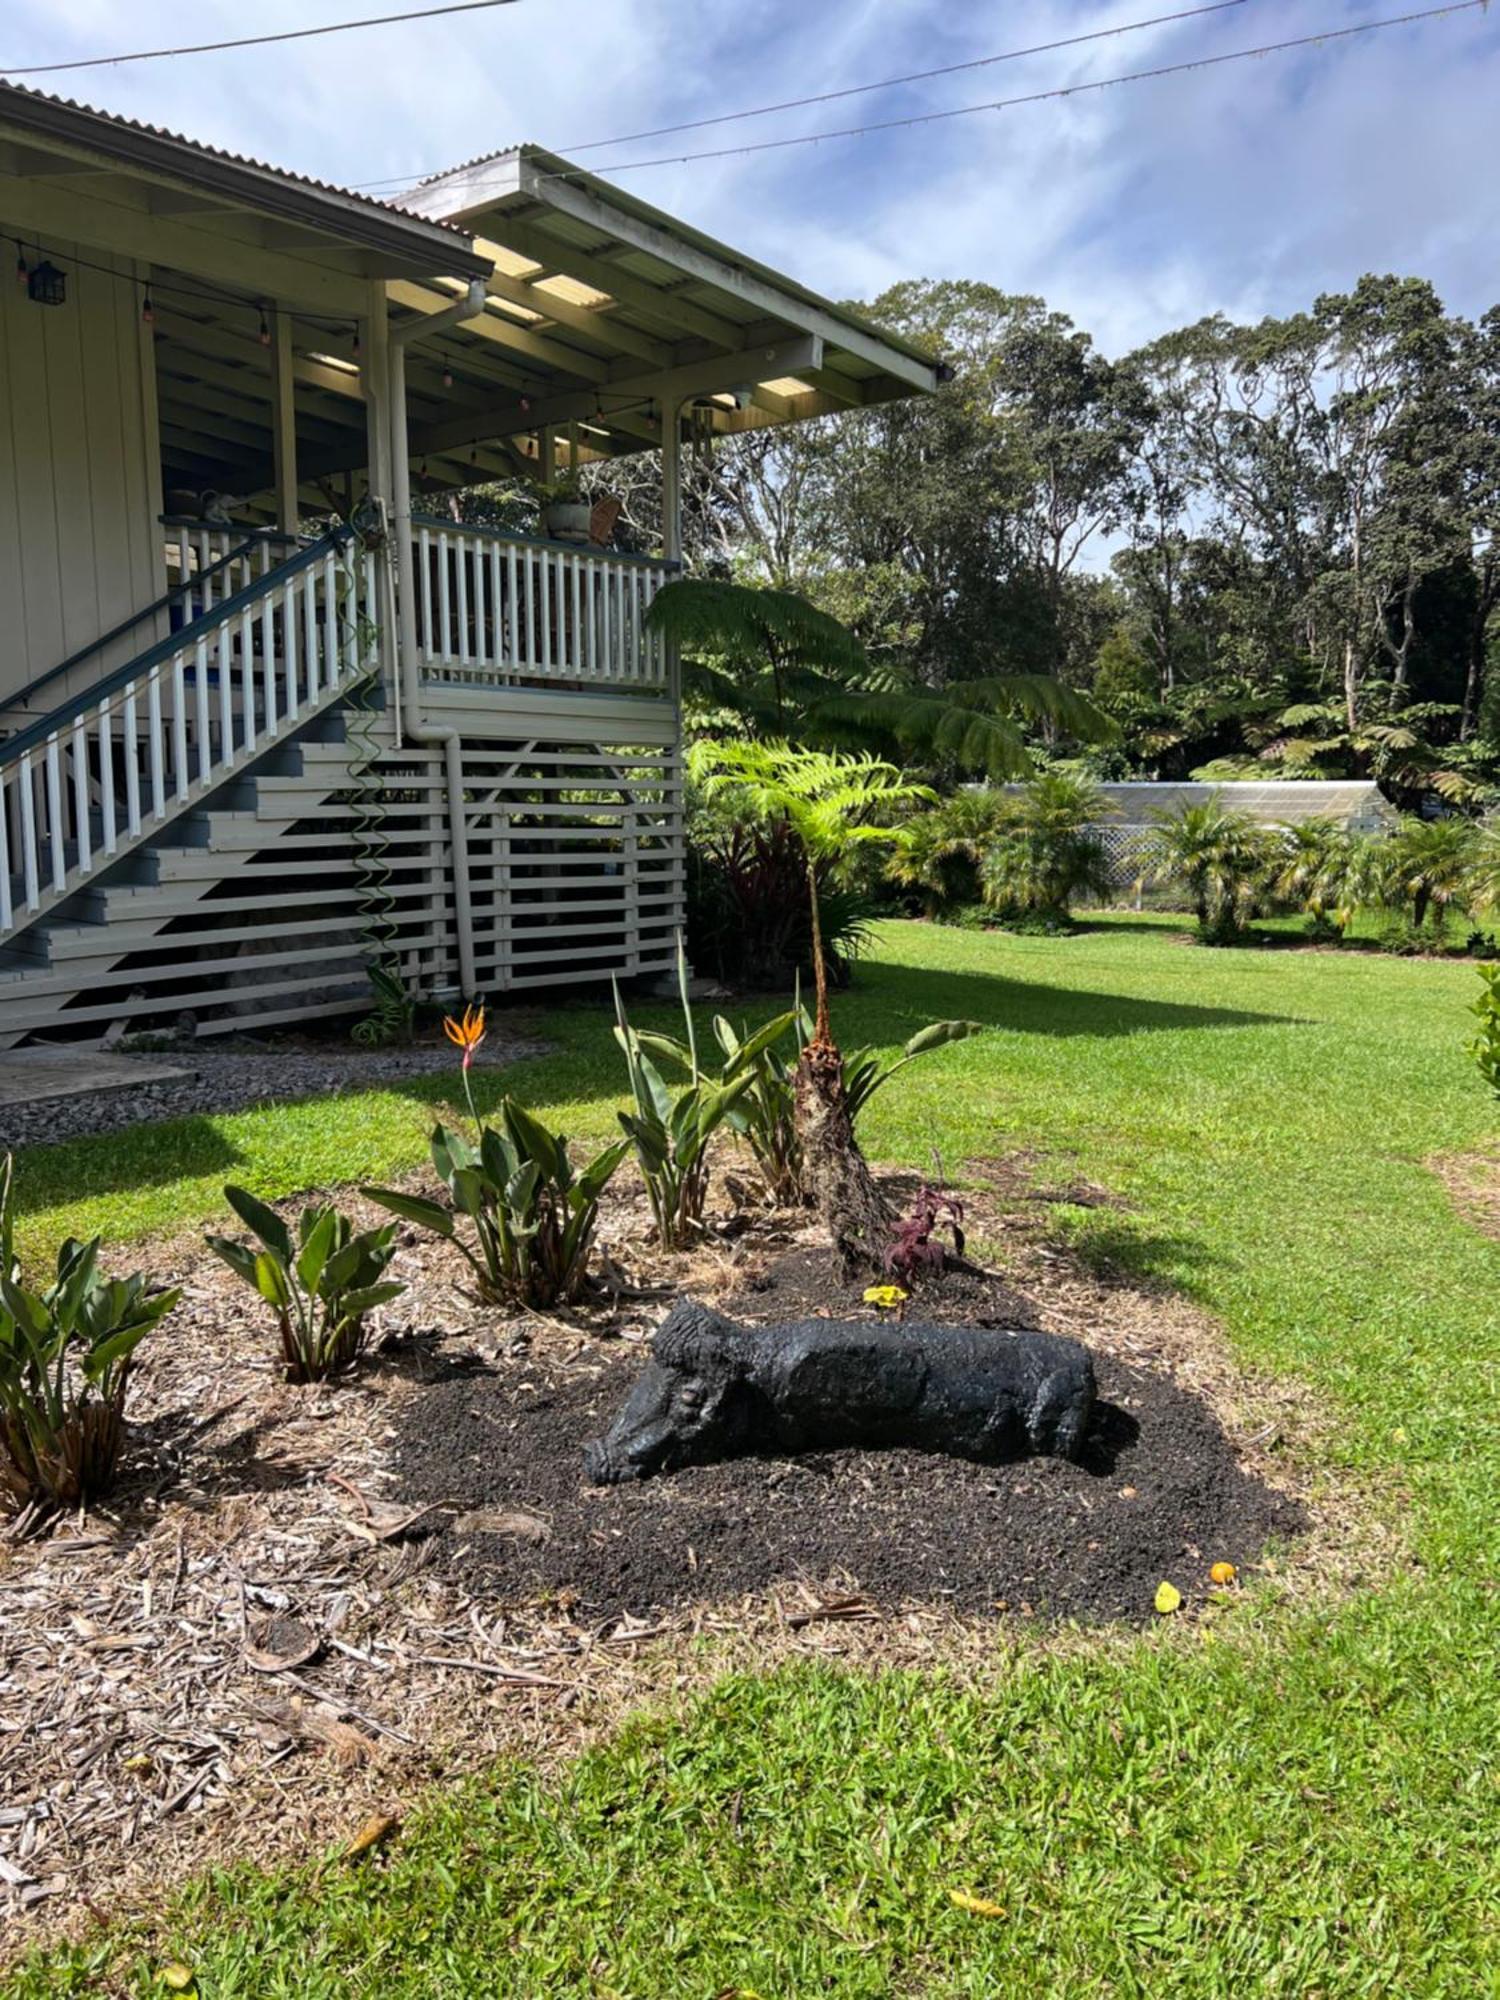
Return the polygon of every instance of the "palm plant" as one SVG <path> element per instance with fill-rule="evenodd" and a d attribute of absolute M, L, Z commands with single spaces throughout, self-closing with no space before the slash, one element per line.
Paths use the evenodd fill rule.
<path fill-rule="evenodd" d="M 904 838 L 888 860 L 887 874 L 894 883 L 916 896 L 929 917 L 978 900 L 980 867 L 1006 817 L 1007 801 L 1001 791 L 964 789 L 913 816 L 904 829 Z"/>
<path fill-rule="evenodd" d="M 797 1113 L 808 1185 L 846 1265 L 879 1266 L 891 1220 L 856 1141 L 845 1085 L 843 1059 L 832 1035 L 819 903 L 819 862 L 843 862 L 862 844 L 898 841 L 901 832 L 889 819 L 905 805 L 934 798 L 931 788 L 904 778 L 895 767 L 871 757 L 844 756 L 777 743 L 698 745 L 691 758 L 693 774 L 709 797 L 732 799 L 758 818 L 783 819 L 796 833 L 803 851 L 812 932 L 816 1003 L 813 1035 L 799 1058 L 796 1080 Z"/>
<path fill-rule="evenodd" d="M 1422 930 L 1430 913 L 1439 929 L 1449 911 L 1469 908 L 1474 896 L 1473 872 L 1476 856 L 1476 838 L 1473 823 L 1462 819 L 1426 820 L 1406 817 L 1390 842 L 1386 897 L 1392 905 L 1408 912 L 1415 930 Z"/>
<path fill-rule="evenodd" d="M 1358 836 L 1331 818 L 1317 817 L 1278 829 L 1269 887 L 1277 902 L 1308 914 L 1315 931 L 1343 933 L 1359 905 L 1368 899 L 1366 856 L 1369 836 Z"/>
<path fill-rule="evenodd" d="M 1101 901 L 1113 886 L 1109 858 L 1096 828 L 1104 813 L 1102 796 L 1092 781 L 1060 772 L 1043 771 L 1009 802 L 995 841 L 983 861 L 982 878 L 985 902 L 996 910 L 1067 923 L 1075 897 L 1092 894 Z"/>
<path fill-rule="evenodd" d="M 1048 675 L 1002 675 L 955 682 L 935 690 L 902 666 L 875 665 L 846 626 L 792 592 L 710 579 L 683 578 L 663 586 L 648 611 L 645 624 L 684 654 L 687 693 L 708 709 L 738 715 L 753 732 L 838 747 L 869 745 L 906 752 L 996 778 L 1013 778 L 1028 770 L 1027 728 L 1038 725 L 1085 742 L 1111 742 L 1119 732 L 1113 720 L 1083 696 Z"/>
<path fill-rule="evenodd" d="M 1246 813 L 1226 808 L 1217 795 L 1208 801 L 1156 813 L 1148 847 L 1148 864 L 1157 878 L 1180 882 L 1190 891 L 1202 938 L 1211 942 L 1231 942 L 1240 937 L 1266 884 L 1272 853 L 1265 831 Z"/>
<path fill-rule="evenodd" d="M 1477 830 L 1474 836 L 1469 869 L 1470 904 L 1477 914 L 1492 916 L 1500 914 L 1500 817 L 1487 822 Z"/>

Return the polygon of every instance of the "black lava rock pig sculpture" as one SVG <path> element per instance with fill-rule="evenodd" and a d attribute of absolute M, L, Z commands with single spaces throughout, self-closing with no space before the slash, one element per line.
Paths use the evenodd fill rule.
<path fill-rule="evenodd" d="M 1030 1331 L 894 1322 L 803 1321 L 769 1326 L 740 1326 L 690 1298 L 676 1305 L 655 1336 L 650 1360 L 609 1432 L 584 1448 L 585 1473 L 596 1484 L 617 1484 L 686 1466 L 756 1453 L 793 1453 L 841 1447 L 885 1448 L 902 1446 L 982 1461 L 1002 1461 L 1037 1454 L 1077 1459 L 1087 1434 L 1096 1396 L 1089 1352 L 1072 1339 Z"/>

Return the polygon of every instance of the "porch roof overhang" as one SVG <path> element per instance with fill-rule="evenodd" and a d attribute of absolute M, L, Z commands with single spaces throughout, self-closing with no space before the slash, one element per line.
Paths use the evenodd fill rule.
<path fill-rule="evenodd" d="M 487 291 L 481 317 L 414 342 L 407 353 L 408 438 L 427 492 L 539 470 L 543 436 L 565 433 L 582 460 L 659 446 L 663 410 L 693 404 L 699 423 L 721 435 L 864 407 L 936 388 L 945 371 L 929 353 L 545 150 L 528 144 L 472 162 L 383 202 L 0 79 L 0 228 L 24 231 L 29 245 L 89 245 L 152 284 L 164 468 L 169 486 L 216 489 L 258 506 L 274 488 L 273 389 L 263 316 L 274 307 L 293 383 L 299 486 L 309 509 L 346 504 L 339 483 L 367 468 L 366 366 L 358 331 L 379 298 L 398 324 L 443 311 L 478 277 Z"/>
<path fill-rule="evenodd" d="M 438 456 L 483 441 L 509 448 L 542 430 L 576 425 L 581 451 L 610 456 L 659 444 L 662 408 L 692 401 L 704 423 L 719 435 L 831 414 L 934 390 L 946 373 L 935 356 L 542 148 L 524 144 L 422 182 L 401 197 L 402 207 L 471 232 L 477 250 L 492 261 L 485 315 L 432 341 L 454 383 L 449 410 L 437 423 L 412 425 L 413 451 Z M 396 305 L 425 313 L 451 301 L 454 282 L 430 292 L 399 284 L 390 287 Z"/>
<path fill-rule="evenodd" d="M 451 273 L 460 278 L 485 275 L 490 267 L 460 227 L 78 103 L 0 79 L 0 215 L 41 235 L 75 233 L 95 210 L 94 232 L 108 248 L 241 287 L 274 301 L 311 308 L 354 304 L 354 287 L 378 279 Z"/>

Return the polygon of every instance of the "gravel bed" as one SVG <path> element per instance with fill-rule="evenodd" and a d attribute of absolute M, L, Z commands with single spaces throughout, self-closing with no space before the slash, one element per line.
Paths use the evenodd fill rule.
<path fill-rule="evenodd" d="M 142 1058 L 143 1066 L 179 1063 L 194 1074 L 180 1078 L 0 1108 L 0 1152 L 198 1114 L 224 1113 L 264 1105 L 327 1096 L 457 1069 L 457 1054 L 448 1043 L 369 1051 L 346 1044 L 287 1041 L 237 1042 L 229 1046 L 168 1048 Z M 534 1038 L 508 1037 L 492 1024 L 486 1044 L 476 1058 L 476 1068 L 498 1069 L 545 1052 L 549 1044 Z"/>

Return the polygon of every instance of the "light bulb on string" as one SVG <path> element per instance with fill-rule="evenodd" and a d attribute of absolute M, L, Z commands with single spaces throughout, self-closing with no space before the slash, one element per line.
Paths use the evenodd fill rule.
<path fill-rule="evenodd" d="M 142 305 L 141 317 L 144 324 L 150 325 L 154 323 L 155 317 L 154 305 L 149 285 L 144 290 Z"/>
<path fill-rule="evenodd" d="M 264 347 L 269 347 L 272 342 L 271 330 L 265 310 L 261 308 L 259 316 L 259 343 Z"/>

